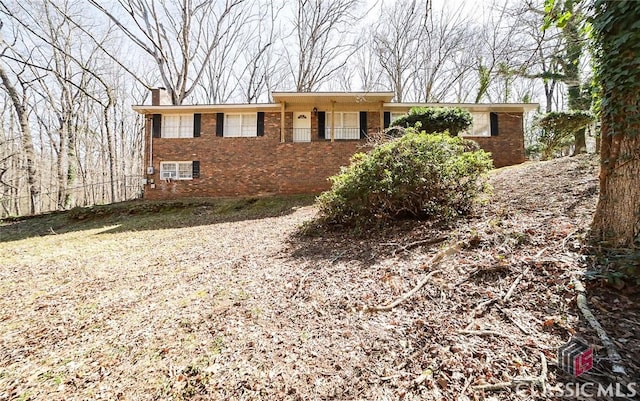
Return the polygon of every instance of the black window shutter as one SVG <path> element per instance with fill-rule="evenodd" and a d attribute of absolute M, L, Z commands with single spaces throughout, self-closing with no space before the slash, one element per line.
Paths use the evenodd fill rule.
<path fill-rule="evenodd" d="M 368 130 L 367 129 L 367 112 L 365 111 L 361 111 L 360 114 L 360 139 L 362 139 L 366 138 Z"/>
<path fill-rule="evenodd" d="M 193 133 L 193 137 L 200 137 L 201 129 L 201 114 L 197 112 L 194 116 Z"/>
<path fill-rule="evenodd" d="M 216 120 L 216 136 L 221 137 L 223 137 L 224 127 L 224 113 L 217 113 Z"/>
<path fill-rule="evenodd" d="M 490 128 L 491 136 L 498 136 L 499 131 L 498 120 L 498 113 L 494 112 L 490 112 Z"/>
<path fill-rule="evenodd" d="M 263 112 L 258 112 L 257 115 L 257 136 L 264 136 L 264 123 L 265 113 Z"/>
<path fill-rule="evenodd" d="M 161 138 L 161 129 L 162 115 L 160 114 L 154 114 L 152 120 L 152 136 L 155 138 Z"/>
<path fill-rule="evenodd" d="M 318 137 L 321 139 L 325 139 L 326 115 L 324 111 L 320 111 L 317 113 L 318 123 Z"/>
<path fill-rule="evenodd" d="M 200 178 L 200 161 L 192 161 L 192 178 Z"/>
<path fill-rule="evenodd" d="M 384 111 L 384 129 L 389 128 L 389 127 L 391 123 L 391 112 L 386 111 L 385 113 Z"/>

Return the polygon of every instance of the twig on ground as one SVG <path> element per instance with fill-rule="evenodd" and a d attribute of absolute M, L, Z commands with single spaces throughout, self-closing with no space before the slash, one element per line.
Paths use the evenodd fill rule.
<path fill-rule="evenodd" d="M 459 396 L 458 398 L 464 394 L 470 385 L 471 384 L 471 380 L 470 378 L 466 378 L 465 381 L 465 383 L 459 394 Z"/>
<path fill-rule="evenodd" d="M 481 302 L 475 307 L 472 313 L 471 312 L 472 317 L 476 317 L 481 316 L 481 312 L 484 312 L 484 310 L 498 301 L 498 299 L 497 298 L 493 298 Z"/>
<path fill-rule="evenodd" d="M 515 289 L 518 285 L 522 279 L 524 275 L 526 275 L 530 269 L 530 265 L 529 264 L 526 268 L 514 281 L 506 294 L 501 302 L 505 303 L 509 300 L 513 293 Z"/>
<path fill-rule="evenodd" d="M 531 331 L 516 320 L 508 313 L 498 305 L 496 305 L 496 308 L 512 323 L 525 334 L 530 335 Z"/>
<path fill-rule="evenodd" d="M 569 239 L 570 238 L 576 234 L 580 229 L 575 229 L 565 236 L 561 243 L 561 249 L 566 249 L 566 244 Z"/>
<path fill-rule="evenodd" d="M 505 382 L 472 386 L 472 390 L 483 391 L 497 391 L 512 388 L 522 384 L 534 385 L 539 385 L 542 389 L 542 394 L 546 394 L 546 379 L 548 372 L 547 360 L 543 352 L 540 353 L 541 363 L 541 372 L 539 376 L 535 377 L 529 377 L 515 378 L 508 382 Z"/>
<path fill-rule="evenodd" d="M 461 334 L 471 335 L 484 336 L 492 336 L 503 337 L 507 338 L 511 337 L 509 334 L 492 330 L 459 330 L 458 333 Z"/>
<path fill-rule="evenodd" d="M 298 283 L 296 292 L 291 296 L 291 299 L 295 299 L 301 291 L 304 281 L 314 270 L 310 270 L 300 278 Z"/>
<path fill-rule="evenodd" d="M 428 239 L 420 240 L 408 243 L 408 244 L 400 246 L 392 252 L 394 257 L 398 252 L 403 252 L 422 245 L 431 245 L 445 241 L 449 237 L 445 236 L 433 238 Z M 398 243 L 384 243 L 380 245 L 398 246 Z"/>
<path fill-rule="evenodd" d="M 529 271 L 531 267 L 531 264 L 528 264 L 525 270 L 516 278 L 501 302 L 505 303 L 508 301 L 513 294 L 514 291 L 522 279 Z M 537 260 L 546 250 L 546 247 L 542 249 L 533 257 L 533 260 Z"/>
<path fill-rule="evenodd" d="M 617 374 L 626 375 L 626 371 L 622 363 L 622 359 L 614 344 L 591 311 L 588 306 L 586 295 L 586 290 L 580 281 L 574 275 L 571 280 L 573 285 L 577 292 L 577 305 L 582 314 L 596 332 L 603 346 L 606 348 L 609 359 L 612 364 L 612 371 Z"/>
<path fill-rule="evenodd" d="M 334 263 L 341 258 L 343 257 L 346 252 L 347 251 L 343 251 L 339 253 L 336 256 L 329 260 L 329 263 L 332 264 Z"/>
<path fill-rule="evenodd" d="M 364 312 L 371 312 L 388 311 L 394 308 L 404 302 L 418 292 L 431 278 L 434 274 L 441 272 L 439 269 L 432 271 L 412 289 L 393 302 L 389 304 L 381 306 L 365 307 Z M 461 243 L 459 242 L 450 246 L 434 255 L 426 264 L 434 267 L 438 265 L 447 257 L 458 252 L 461 247 Z"/>

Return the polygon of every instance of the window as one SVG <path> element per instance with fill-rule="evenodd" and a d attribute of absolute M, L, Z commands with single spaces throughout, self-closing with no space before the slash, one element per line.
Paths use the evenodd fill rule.
<path fill-rule="evenodd" d="M 397 119 L 401 117 L 405 116 L 409 113 L 399 112 L 391 112 L 390 124 L 391 123 L 392 123 Z"/>
<path fill-rule="evenodd" d="M 160 167 L 160 179 L 189 180 L 193 178 L 193 162 L 190 161 L 186 162 L 161 162 Z"/>
<path fill-rule="evenodd" d="M 472 112 L 473 121 L 471 126 L 467 131 L 462 133 L 461 135 L 464 136 L 487 137 L 491 136 L 490 121 L 490 117 L 488 112 Z"/>
<path fill-rule="evenodd" d="M 341 140 L 360 139 L 359 114 L 358 112 L 335 112 L 335 125 L 334 138 L 337 140 Z M 331 138 L 331 129 L 332 117 L 330 111 L 326 115 L 326 130 L 325 138 Z"/>
<path fill-rule="evenodd" d="M 191 114 L 187 115 L 162 115 L 162 138 L 192 138 L 194 130 L 194 116 Z"/>
<path fill-rule="evenodd" d="M 225 120 L 224 137 L 253 137 L 257 136 L 257 117 L 256 113 L 238 113 L 236 114 L 228 113 L 224 115 Z"/>

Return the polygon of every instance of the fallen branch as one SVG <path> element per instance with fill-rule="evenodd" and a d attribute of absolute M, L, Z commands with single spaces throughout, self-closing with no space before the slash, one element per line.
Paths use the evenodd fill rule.
<path fill-rule="evenodd" d="M 498 383 L 473 386 L 471 388 L 478 391 L 495 391 L 508 389 L 525 384 L 534 386 L 539 385 L 542 389 L 542 394 L 546 394 L 546 379 L 548 372 L 547 360 L 543 352 L 540 353 L 541 363 L 541 372 L 539 376 L 535 377 L 529 377 L 515 378 L 508 382 L 504 382 Z"/>
<path fill-rule="evenodd" d="M 531 264 L 528 264 L 526 268 L 514 281 L 506 294 L 501 302 L 505 303 L 509 300 L 513 293 L 516 288 L 522 279 L 529 271 L 531 267 Z M 542 249 L 533 257 L 533 260 L 536 260 L 546 251 L 546 247 Z"/>
<path fill-rule="evenodd" d="M 617 374 L 621 374 L 626 376 L 626 371 L 622 363 L 622 359 L 614 344 L 591 311 L 588 306 L 585 287 L 581 283 L 574 275 L 571 280 L 573 285 L 577 292 L 577 304 L 582 314 L 596 332 L 603 346 L 606 348 L 609 359 L 612 364 L 612 371 Z"/>
<path fill-rule="evenodd" d="M 416 247 L 424 245 L 431 245 L 439 243 L 445 241 L 449 237 L 445 236 L 430 239 L 415 241 L 408 244 L 400 247 L 400 250 L 396 250 L 394 251 L 394 255 L 399 251 L 407 251 Z"/>
<path fill-rule="evenodd" d="M 433 238 L 428 239 L 420 240 L 408 243 L 409 244 L 399 246 L 393 253 L 394 256 L 399 252 L 407 251 L 416 247 L 423 245 L 431 245 L 445 241 L 449 237 L 445 236 Z M 380 245 L 398 246 L 398 243 L 384 243 Z"/>
<path fill-rule="evenodd" d="M 461 334 L 471 335 L 484 336 L 493 336 L 509 338 L 511 335 L 501 332 L 490 330 L 459 330 L 458 333 Z"/>
<path fill-rule="evenodd" d="M 439 269 L 432 271 L 412 289 L 393 302 L 389 304 L 382 306 L 365 307 L 364 312 L 370 312 L 389 311 L 407 300 L 417 293 L 431 278 L 434 274 L 441 272 Z M 450 246 L 434 255 L 426 264 L 434 267 L 440 264 L 445 258 L 458 252 L 461 248 L 461 243 L 459 242 L 454 245 Z"/>
<path fill-rule="evenodd" d="M 508 313 L 498 305 L 496 305 L 496 308 L 512 323 L 525 334 L 530 335 L 531 331 L 516 320 Z"/>
<path fill-rule="evenodd" d="M 528 265 L 526 269 L 516 278 L 510 288 L 506 294 L 503 299 L 503 303 L 506 303 L 512 295 L 515 289 L 518 285 L 522 279 L 524 275 L 526 275 L 530 269 L 530 265 Z"/>

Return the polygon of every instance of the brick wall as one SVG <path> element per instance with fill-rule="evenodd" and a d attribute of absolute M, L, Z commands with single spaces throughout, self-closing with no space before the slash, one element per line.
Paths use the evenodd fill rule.
<path fill-rule="evenodd" d="M 225 138 L 216 136 L 216 113 L 202 114 L 201 125 L 201 136 L 196 138 L 153 138 L 153 165 L 155 173 L 146 177 L 154 181 L 156 187 L 152 190 L 150 185 L 145 185 L 145 198 L 150 199 L 209 196 L 214 197 L 309 193 L 318 193 L 331 187 L 327 177 L 337 173 L 341 166 L 347 165 L 353 153 L 367 150 L 363 141 L 336 141 L 320 140 L 317 135 L 317 120 L 312 116 L 312 143 L 292 143 L 289 132 L 286 143 L 280 143 L 280 112 L 265 112 L 265 133 L 263 137 L 240 138 Z M 500 134 L 496 137 L 486 138 L 473 138 L 485 149 L 492 152 L 497 167 L 524 162 L 524 144 L 522 132 L 522 115 L 501 113 L 499 117 Z M 200 177 L 192 180 L 176 180 L 169 182 L 159 179 L 160 161 L 189 161 L 200 160 Z M 368 132 L 376 132 L 379 128 L 379 112 L 368 112 Z M 286 112 L 285 117 L 285 127 L 292 127 L 292 113 Z M 150 124 L 148 124 L 146 158 L 148 164 Z"/>
<path fill-rule="evenodd" d="M 471 137 L 467 138 L 477 142 L 482 149 L 492 153 L 492 157 L 496 168 L 522 163 L 525 162 L 523 123 L 523 113 L 514 113 L 498 112 L 498 122 L 499 132 L 497 136 L 489 137 Z"/>
<path fill-rule="evenodd" d="M 261 137 L 241 138 L 224 138 L 215 136 L 216 114 L 202 114 L 201 137 L 195 138 L 153 138 L 153 165 L 156 173 L 146 177 L 155 181 L 156 188 L 151 189 L 150 185 L 145 185 L 145 198 L 150 199 L 207 196 L 216 197 L 277 194 L 318 193 L 331 187 L 326 177 L 336 174 L 342 165 L 347 165 L 352 154 L 363 149 L 363 143 L 359 141 L 316 141 L 309 143 L 280 143 L 280 112 L 265 112 L 265 135 Z M 200 160 L 200 177 L 192 180 L 175 180 L 168 182 L 159 179 L 160 161 L 191 161 Z M 286 126 L 291 126 L 291 113 L 286 113 L 285 118 Z"/>

